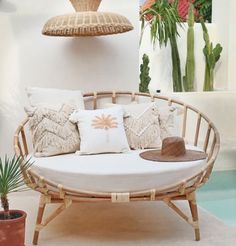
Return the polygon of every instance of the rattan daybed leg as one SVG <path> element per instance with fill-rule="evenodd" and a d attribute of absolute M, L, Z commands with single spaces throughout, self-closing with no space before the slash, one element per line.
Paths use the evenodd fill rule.
<path fill-rule="evenodd" d="M 35 229 L 34 234 L 33 241 L 33 245 L 37 245 L 38 243 L 38 239 L 40 230 L 39 228 L 41 224 L 46 204 L 45 197 L 46 199 L 45 195 L 41 194 L 39 204 L 38 212 L 37 216 Z"/>
<path fill-rule="evenodd" d="M 196 198 L 195 192 L 192 193 L 188 195 L 187 196 L 187 197 L 189 204 L 192 216 L 192 217 L 194 224 L 195 236 L 195 240 L 198 241 L 200 240 L 200 232 L 198 220 L 198 211 L 197 207 Z"/>
<path fill-rule="evenodd" d="M 59 200 L 52 200 L 54 199 L 50 196 L 42 194 L 40 198 L 40 200 L 38 214 L 35 229 L 33 241 L 34 246 L 35 245 L 39 244 L 38 243 L 39 232 L 45 227 L 54 219 L 61 213 L 68 208 L 72 204 L 72 200 L 70 199 L 66 199 L 64 196 L 64 199 Z M 62 203 L 62 204 L 49 214 L 42 222 L 42 220 L 45 207 L 46 204 L 52 203 L 55 201 L 57 202 L 55 203 Z"/>

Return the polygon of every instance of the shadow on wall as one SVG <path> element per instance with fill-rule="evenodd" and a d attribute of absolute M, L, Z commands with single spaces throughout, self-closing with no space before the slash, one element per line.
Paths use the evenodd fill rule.
<path fill-rule="evenodd" d="M 104 80 L 104 74 L 118 74 L 117 70 L 121 70 L 119 71 L 122 72 L 122 65 L 120 61 L 125 59 L 124 56 L 122 60 L 122 54 L 114 43 L 109 41 L 115 37 L 84 37 L 82 38 L 73 38 L 64 43 L 62 53 L 62 58 L 68 61 L 66 71 L 70 73 L 75 77 L 77 77 L 81 83 L 88 83 L 87 85 L 83 85 L 83 90 L 92 90 L 91 85 L 87 82 L 89 82 L 95 78 L 99 81 Z M 80 78 L 86 78 L 88 81 L 80 81 Z M 96 83 L 93 82 L 93 86 L 96 87 Z M 100 85 L 96 88 L 99 89 Z M 117 66 L 118 63 L 121 66 Z M 112 76 L 106 76 L 110 78 Z M 109 83 L 109 81 L 106 82 Z"/>
<path fill-rule="evenodd" d="M 6 0 L 0 0 L 0 12 L 9 13 L 16 12 L 17 9 L 15 5 L 12 3 Z"/>

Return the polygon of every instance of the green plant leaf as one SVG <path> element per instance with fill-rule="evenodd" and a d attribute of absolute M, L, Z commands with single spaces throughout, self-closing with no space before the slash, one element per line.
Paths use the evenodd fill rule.
<path fill-rule="evenodd" d="M 11 159 L 6 156 L 5 157 L 4 162 L 1 157 L 0 160 L 0 195 L 1 199 L 5 200 L 6 203 L 7 199 L 7 195 L 12 192 L 15 192 L 23 190 L 25 185 L 23 174 L 23 173 L 27 171 L 29 167 L 33 164 L 30 160 L 31 159 L 25 160 L 24 159 L 24 158 L 15 156 Z"/>

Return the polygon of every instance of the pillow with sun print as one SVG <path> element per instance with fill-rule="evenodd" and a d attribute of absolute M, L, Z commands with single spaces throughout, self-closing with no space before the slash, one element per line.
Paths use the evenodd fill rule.
<path fill-rule="evenodd" d="M 70 120 L 74 123 L 77 123 L 80 134 L 81 141 L 80 144 L 80 151 L 77 151 L 78 154 L 87 154 L 110 153 L 117 153 L 126 152 L 130 150 L 125 131 L 124 127 L 123 118 L 123 111 L 121 106 L 111 108 L 94 110 L 82 110 L 76 111 L 70 116 Z"/>

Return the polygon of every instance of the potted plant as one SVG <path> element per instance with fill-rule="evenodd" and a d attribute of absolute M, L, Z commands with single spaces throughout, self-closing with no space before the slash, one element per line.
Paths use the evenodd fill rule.
<path fill-rule="evenodd" d="M 0 157 L 0 194 L 1 204 L 4 211 L 0 211 L 0 245 L 11 246 L 24 246 L 25 232 L 25 226 L 26 212 L 19 210 L 9 210 L 9 202 L 8 197 L 9 193 L 15 192 L 22 191 L 26 189 L 23 175 L 28 169 L 32 164 L 30 160 L 24 161 L 22 157 L 18 157 L 14 156 L 13 158 L 8 158 L 7 155 L 3 161 Z"/>

